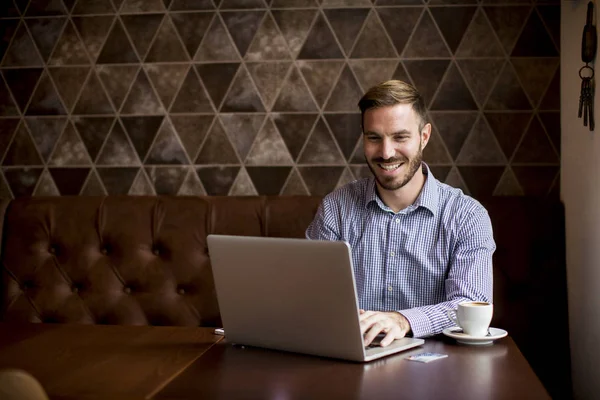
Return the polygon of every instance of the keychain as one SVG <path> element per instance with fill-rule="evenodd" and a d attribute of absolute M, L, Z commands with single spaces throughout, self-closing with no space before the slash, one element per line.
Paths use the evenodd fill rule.
<path fill-rule="evenodd" d="M 594 118 L 594 69 L 588 64 L 595 59 L 597 43 L 597 34 L 595 26 L 593 24 L 593 17 L 594 7 L 591 1 L 588 4 L 586 20 L 586 24 L 583 31 L 581 53 L 582 60 L 585 64 L 579 71 L 579 76 L 582 79 L 578 113 L 578 118 L 581 118 L 583 113 L 583 120 L 584 126 L 588 126 L 589 119 L 589 130 L 593 132 L 595 123 Z"/>

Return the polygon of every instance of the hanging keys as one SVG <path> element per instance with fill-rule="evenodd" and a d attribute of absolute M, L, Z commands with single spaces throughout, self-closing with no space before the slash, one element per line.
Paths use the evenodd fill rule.
<path fill-rule="evenodd" d="M 589 127 L 590 131 L 594 130 L 595 123 L 593 111 L 594 103 L 594 90 L 593 86 L 594 70 L 590 66 L 586 65 L 579 70 L 579 75 L 582 80 L 580 94 L 578 113 L 578 118 L 583 118 L 583 125 Z M 584 71 L 589 69 L 589 76 L 584 76 Z"/>

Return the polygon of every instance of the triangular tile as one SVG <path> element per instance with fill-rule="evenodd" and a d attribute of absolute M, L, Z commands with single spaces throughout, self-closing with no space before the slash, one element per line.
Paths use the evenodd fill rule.
<path fill-rule="evenodd" d="M 97 172 L 100 177 L 108 195 L 127 195 L 129 192 L 133 182 L 137 175 L 140 168 L 138 167 L 117 167 L 115 168 L 97 168 Z"/>
<path fill-rule="evenodd" d="M 3 160 L 3 165 L 8 166 L 39 165 L 43 164 L 33 141 L 24 124 L 21 123 L 14 136 L 11 144 Z"/>
<path fill-rule="evenodd" d="M 485 6 L 484 10 L 503 47 L 507 54 L 510 54 L 516 41 L 529 14 L 531 9 L 529 5 L 517 5 L 513 6 Z"/>
<path fill-rule="evenodd" d="M 0 116 L 19 116 L 19 109 L 14 101 L 8 88 L 1 74 L 0 75 Z"/>
<path fill-rule="evenodd" d="M 93 62 L 97 59 L 114 19 L 114 16 L 94 16 L 92 17 L 72 17 L 73 23 L 82 39 L 83 42 Z"/>
<path fill-rule="evenodd" d="M 386 32 L 382 26 L 380 21 L 373 11 L 369 16 L 359 37 L 357 40 L 351 55 L 352 58 L 393 58 L 397 57 L 395 50 L 393 45 L 388 37 Z"/>
<path fill-rule="evenodd" d="M 424 99 L 426 106 L 430 104 L 432 99 L 446 72 L 450 63 L 450 60 L 407 60 L 403 62 L 408 73 L 412 79 L 416 88 Z M 401 64 L 399 64 L 399 69 Z"/>
<path fill-rule="evenodd" d="M 145 67 L 147 75 L 148 75 L 158 95 L 162 102 L 165 109 L 168 109 L 176 94 L 180 87 L 188 69 L 188 65 L 182 64 L 147 64 Z"/>
<path fill-rule="evenodd" d="M 125 0 L 122 5 L 120 11 L 122 13 L 133 13 L 156 12 L 162 12 L 166 11 L 164 4 L 162 0 L 142 0 L 144 1 L 136 0 Z"/>
<path fill-rule="evenodd" d="M 254 196 L 258 195 L 253 183 L 245 168 L 241 168 L 233 184 L 229 193 L 230 196 Z"/>
<path fill-rule="evenodd" d="M 298 196 L 298 195 L 302 196 L 309 195 L 308 191 L 301 177 L 295 168 L 293 169 L 288 177 L 288 179 L 281 191 L 281 196 Z"/>
<path fill-rule="evenodd" d="M 323 106 L 336 82 L 342 68 L 346 64 L 342 61 L 308 61 L 298 60 L 297 64 L 309 87 L 319 107 Z"/>
<path fill-rule="evenodd" d="M 63 4 L 66 8 L 67 12 L 70 12 L 75 4 L 77 0 L 62 0 Z M 21 1 L 23 2 L 27 2 L 27 0 L 14 0 L 17 2 Z M 117 8 L 118 10 L 118 7 Z"/>
<path fill-rule="evenodd" d="M 502 151 L 491 130 L 483 118 L 480 118 L 474 125 L 470 134 L 467 138 L 459 154 L 456 159 L 456 163 L 462 165 L 483 164 L 490 165 L 499 164 L 506 164 L 506 159 Z"/>
<path fill-rule="evenodd" d="M 515 176 L 511 168 L 507 167 L 504 173 L 500 179 L 497 186 L 494 191 L 492 196 L 521 196 L 524 194 L 522 189 Z"/>
<path fill-rule="evenodd" d="M 151 196 L 156 194 L 154 188 L 149 179 L 144 169 L 140 169 L 134 181 L 129 190 L 128 194 L 135 196 Z"/>
<path fill-rule="evenodd" d="M 560 35 L 561 23 L 560 25 L 561 17 L 561 9 L 560 5 L 538 5 L 537 8 L 542 20 L 547 28 L 550 35 L 554 42 L 556 46 L 560 49 Z"/>
<path fill-rule="evenodd" d="M 25 16 L 25 12 L 29 3 L 29 0 L 14 0 L 13 2 L 14 4 L 17 8 L 21 15 Z"/>
<path fill-rule="evenodd" d="M 261 132 L 258 135 L 245 161 L 246 165 L 289 165 L 293 164 L 293 161 L 282 138 L 276 129 L 272 121 L 269 119 L 264 125 Z"/>
<path fill-rule="evenodd" d="M 456 61 L 462 71 L 466 81 L 474 95 L 476 101 L 482 106 L 484 105 L 493 85 L 505 62 L 504 59 L 462 59 Z"/>
<path fill-rule="evenodd" d="M 191 59 L 194 57 L 201 43 L 214 15 L 213 13 L 199 12 L 201 13 L 172 13 L 171 17 L 175 27 Z"/>
<path fill-rule="evenodd" d="M 5 18 L 16 18 L 20 16 L 20 12 L 19 10 L 13 2 L 12 0 L 7 0 L 9 1 L 5 1 L 3 5 L 0 5 L 0 17 Z"/>
<path fill-rule="evenodd" d="M 239 55 L 235 47 L 231 40 L 227 31 L 220 18 L 217 15 L 213 20 L 194 58 L 195 61 L 239 61 Z"/>
<path fill-rule="evenodd" d="M 65 17 L 58 17 L 56 18 L 25 19 L 25 21 L 36 45 L 44 61 L 47 61 L 51 54 L 57 42 L 59 36 L 67 20 Z M 0 60 L 1 58 L 1 52 L 0 54 Z"/>
<path fill-rule="evenodd" d="M 246 158 L 259 131 L 262 126 L 265 119 L 265 114 L 220 114 L 221 121 L 226 131 L 231 142 L 237 150 L 237 152 L 242 160 Z"/>
<path fill-rule="evenodd" d="M 114 121 L 114 117 L 73 117 L 73 123 L 86 147 L 86 148 L 93 162 L 95 160 L 110 131 Z"/>
<path fill-rule="evenodd" d="M 492 196 L 497 185 L 504 170 L 504 166 L 459 166 L 458 168 L 462 177 L 468 188 L 471 195 L 476 198 L 484 198 Z"/>
<path fill-rule="evenodd" d="M 318 196 L 323 196 L 334 190 L 341 175 L 346 168 L 342 166 L 339 167 L 335 166 L 326 166 L 324 167 L 297 167 L 311 195 Z"/>
<path fill-rule="evenodd" d="M 362 91 L 349 67 L 345 66 L 330 97 L 324 110 L 329 111 L 356 111 L 358 107 L 357 105 L 358 99 L 362 98 Z"/>
<path fill-rule="evenodd" d="M 68 123 L 62 135 L 56 144 L 54 153 L 51 156 L 48 164 L 55 166 L 87 166 L 91 164 L 89 157 L 84 144 L 73 127 L 72 123 Z"/>
<path fill-rule="evenodd" d="M 516 163 L 553 163 L 558 164 L 560 160 L 542 126 L 538 119 L 534 117 L 531 122 L 529 127 L 518 147 L 512 161 Z"/>
<path fill-rule="evenodd" d="M 235 12 L 221 12 L 220 14 L 241 56 L 245 56 L 246 52 L 258 29 L 265 13 L 264 11 L 237 11 Z"/>
<path fill-rule="evenodd" d="M 173 113 L 196 113 L 200 112 L 207 113 L 212 113 L 214 110 L 206 93 L 200 82 L 198 77 L 194 69 L 190 68 L 178 94 L 172 105 L 170 111 Z"/>
<path fill-rule="evenodd" d="M 395 71 L 393 74 L 391 79 L 405 81 L 403 82 L 409 83 L 414 85 L 412 82 L 406 69 L 402 62 L 399 62 Z M 439 76 L 439 80 L 440 80 L 443 75 L 443 72 L 441 76 Z M 439 81 L 438 81 L 436 85 L 436 89 L 438 84 L 439 86 Z M 419 62 L 417 61 L 408 61 L 411 62 Z M 428 60 L 423 60 L 426 61 Z M 444 71 L 445 73 L 445 68 Z"/>
<path fill-rule="evenodd" d="M 431 112 L 430 114 L 434 124 L 443 140 L 453 160 L 455 160 L 459 153 L 477 118 L 478 114 L 477 112 L 462 112 L 458 113 L 436 112 Z"/>
<path fill-rule="evenodd" d="M 54 182 L 54 181 L 51 175 L 48 171 L 44 171 L 41 176 L 37 185 L 34 191 L 33 196 L 60 196 L 60 193 Z"/>
<path fill-rule="evenodd" d="M 256 91 L 249 75 L 245 68 L 242 66 L 238 71 L 237 75 L 232 84 L 228 94 L 223 103 L 221 108 L 221 112 L 264 112 L 265 109 L 259 95 Z"/>
<path fill-rule="evenodd" d="M 67 111 L 71 111 L 87 77 L 90 69 L 89 67 L 62 67 L 60 68 L 48 68 L 48 71 L 67 110 Z"/>
<path fill-rule="evenodd" d="M 537 12 L 533 11 L 530 15 L 511 54 L 512 57 L 555 57 L 559 56 L 558 52 L 543 23 Z"/>
<path fill-rule="evenodd" d="M 43 169 L 44 168 L 12 168 L 10 169 L 4 169 L 4 175 L 12 193 L 14 198 L 27 197 L 32 195 Z"/>
<path fill-rule="evenodd" d="M 171 4 L 172 0 L 163 0 L 164 5 L 166 9 L 170 9 L 169 8 Z"/>
<path fill-rule="evenodd" d="M 372 5 L 372 0 L 319 0 L 323 7 L 335 7 L 346 6 L 350 7 L 367 6 L 367 7 Z"/>
<path fill-rule="evenodd" d="M 60 66 L 65 65 L 90 64 L 90 60 L 84 44 L 80 38 L 72 21 L 69 21 L 65 26 L 62 35 L 58 41 L 50 58 L 49 64 Z"/>
<path fill-rule="evenodd" d="M 402 54 L 409 39 L 423 11 L 423 7 L 409 7 L 393 8 L 377 8 L 376 10 L 395 47 L 398 54 Z"/>
<path fill-rule="evenodd" d="M 446 178 L 445 183 L 453 187 L 461 189 L 464 193 L 469 195 L 470 191 L 461 176 L 460 173 L 456 167 L 452 167 Z"/>
<path fill-rule="evenodd" d="M 146 167 L 145 169 L 150 181 L 153 185 L 157 195 L 176 195 L 179 191 L 184 180 L 187 175 L 188 169 L 187 167 L 180 166 L 160 167 L 156 167 Z"/>
<path fill-rule="evenodd" d="M 132 45 L 127 36 L 120 20 L 118 18 L 114 24 L 111 31 L 108 36 L 100 53 L 97 60 L 98 64 L 138 63 L 139 61 Z"/>
<path fill-rule="evenodd" d="M 323 16 L 319 14 L 301 49 L 297 59 L 329 59 L 344 58 L 344 57 L 330 29 Z"/>
<path fill-rule="evenodd" d="M 279 195 L 290 173 L 292 167 L 278 167 L 269 166 L 267 167 L 246 167 L 248 174 L 251 178 L 254 185 L 259 195 Z"/>
<path fill-rule="evenodd" d="M 249 61 L 280 60 L 288 60 L 291 58 L 285 39 L 279 31 L 275 22 L 270 14 L 267 14 L 262 24 L 255 35 L 253 41 L 245 55 L 245 59 Z"/>
<path fill-rule="evenodd" d="M 436 165 L 443 164 L 441 165 L 451 164 L 452 160 L 449 155 L 447 150 L 444 145 L 443 141 L 436 129 L 432 129 L 429 141 L 427 145 L 423 150 L 423 160 L 429 165 Z"/>
<path fill-rule="evenodd" d="M 45 63 L 40 57 L 34 42 L 26 28 L 25 24 L 21 23 L 13 37 L 10 45 L 7 50 L 3 59 L 3 67 L 22 67 L 41 66 Z"/>
<path fill-rule="evenodd" d="M 134 150 L 120 124 L 118 122 L 114 124 L 111 132 L 107 138 L 105 143 L 96 161 L 96 165 L 123 166 L 130 166 L 139 165 L 139 160 Z M 103 179 L 105 178 L 100 174 Z"/>
<path fill-rule="evenodd" d="M 157 114 L 163 114 L 165 110 L 154 91 L 148 79 L 144 69 L 140 69 L 137 76 L 123 105 L 121 112 L 123 114 L 142 114 L 146 115 Z"/>
<path fill-rule="evenodd" d="M 206 191 L 207 195 L 212 196 L 223 196 L 227 195 L 237 175 L 240 168 L 239 166 L 219 166 L 215 167 L 200 167 L 196 169 L 196 171 Z"/>
<path fill-rule="evenodd" d="M 163 124 L 145 161 L 145 164 L 158 164 L 162 165 L 185 164 L 189 164 L 187 156 L 178 137 L 171 124 L 168 120 L 164 120 Z"/>
<path fill-rule="evenodd" d="M 79 194 L 87 177 L 89 174 L 90 168 L 49 168 L 49 171 L 59 191 L 62 196 L 74 196 Z"/>
<path fill-rule="evenodd" d="M 516 76 L 510 63 L 507 63 L 503 71 L 497 81 L 496 85 L 488 99 L 486 106 L 486 110 L 526 110 L 531 109 L 531 105 L 520 84 Z"/>
<path fill-rule="evenodd" d="M 350 163 L 355 164 L 365 164 L 366 160 L 364 152 L 364 146 L 363 141 L 358 141 L 351 159 L 350 158 Z"/>
<path fill-rule="evenodd" d="M 324 119 L 319 119 L 313 130 L 312 134 L 308 140 L 298 159 L 298 163 L 303 164 L 342 164 L 346 162 L 339 150 L 336 142 L 323 120 Z"/>
<path fill-rule="evenodd" d="M 19 26 L 20 20 L 16 19 L 7 19 L 2 21 L 2 30 L 0 35 L 2 38 L 0 41 L 0 64 L 2 60 L 8 47 L 11 42 L 12 38 L 16 31 L 18 26 Z M 36 38 L 34 34 L 34 41 Z M 1 179 L 0 182 L 1 185 Z"/>
<path fill-rule="evenodd" d="M 145 58 L 152 42 L 164 17 L 164 14 L 142 14 L 138 15 L 124 15 L 120 17 L 126 30 L 129 35 L 134 46 L 141 59 Z"/>
<path fill-rule="evenodd" d="M 316 120 L 318 116 L 317 114 L 273 114 L 272 118 L 288 149 L 294 160 L 296 160 L 304 146 L 308 137 L 311 132 Z"/>
<path fill-rule="evenodd" d="M 438 180 L 442 182 L 444 182 L 447 178 L 449 174 L 449 173 L 453 167 L 452 166 L 434 165 L 428 165 L 430 169 L 432 175 Z"/>
<path fill-rule="evenodd" d="M 126 131 L 141 161 L 144 160 L 155 138 L 164 118 L 163 116 L 142 116 L 138 117 L 121 117 L 121 120 Z"/>
<path fill-rule="evenodd" d="M 287 43 L 293 57 L 296 58 L 302 46 L 317 12 L 316 10 L 306 10 L 298 9 L 296 10 L 272 10 L 271 12 L 281 32 Z M 285 2 L 290 0 L 281 0 Z"/>
<path fill-rule="evenodd" d="M 176 32 L 170 17 L 165 17 L 153 43 L 145 58 L 145 62 L 167 62 L 188 61 L 189 59 L 187 54 Z"/>
<path fill-rule="evenodd" d="M 78 0 L 75 6 L 72 11 L 72 14 L 111 14 L 115 12 L 115 10 L 110 0 Z"/>
<path fill-rule="evenodd" d="M 356 180 L 356 179 L 352 173 L 347 167 L 343 172 L 337 184 L 336 185 L 336 189 L 340 188 Z"/>
<path fill-rule="evenodd" d="M 391 79 L 396 69 L 398 62 L 395 60 L 385 60 L 381 59 L 375 63 L 371 60 L 349 60 L 349 63 L 363 91 L 367 91 L 370 88 L 381 82 Z"/>
<path fill-rule="evenodd" d="M 2 118 L 4 119 L 0 119 L 0 161 L 2 160 L 7 149 L 12 139 L 18 125 L 19 125 L 20 119 L 13 118 L 11 119 L 6 119 Z"/>
<path fill-rule="evenodd" d="M 56 90 L 48 74 L 44 73 L 41 78 L 36 89 L 31 98 L 26 114 L 29 115 L 65 115 L 66 111 Z"/>
<path fill-rule="evenodd" d="M 425 12 L 422 17 L 419 23 L 415 29 L 412 37 L 404 50 L 403 57 L 410 58 L 435 57 L 449 57 L 450 54 L 434 22 L 429 13 Z"/>
<path fill-rule="evenodd" d="M 120 109 L 131 86 L 139 70 L 139 66 L 112 66 L 100 65 L 96 67 L 98 75 L 105 87 L 116 110 L 120 110 Z"/>
<path fill-rule="evenodd" d="M 264 103 L 267 105 L 267 109 L 271 108 L 285 79 L 292 62 L 284 61 L 279 62 L 259 63 L 247 63 L 246 66 L 256 85 Z"/>
<path fill-rule="evenodd" d="M 275 8 L 276 7 L 286 8 L 305 7 L 316 7 L 320 4 L 320 0 L 271 0 L 271 7 Z"/>
<path fill-rule="evenodd" d="M 448 70 L 444 79 L 438 90 L 437 94 L 431 105 L 431 110 L 477 110 L 478 108 L 458 69 L 454 63 L 452 63 Z"/>
<path fill-rule="evenodd" d="M 97 172 L 93 169 L 89 174 L 88 178 L 81 191 L 79 196 L 103 196 L 107 194 L 98 176 Z"/>
<path fill-rule="evenodd" d="M 82 90 L 78 101 L 73 111 L 73 114 L 111 114 L 114 112 L 109 100 L 96 74 L 92 71 L 88 78 L 88 79 Z"/>
<path fill-rule="evenodd" d="M 560 154 L 561 150 L 561 119 L 560 112 L 540 112 L 539 115 L 541 121 L 556 151 Z"/>
<path fill-rule="evenodd" d="M 206 89 L 216 108 L 219 109 L 222 101 L 229 88 L 234 77 L 239 67 L 239 63 L 210 63 L 206 64 L 195 64 L 198 73 L 202 80 Z M 252 74 L 253 70 L 250 65 L 249 68 Z"/>
<path fill-rule="evenodd" d="M 452 53 L 455 52 L 467 29 L 477 8 L 469 6 L 462 7 L 431 7 L 430 11 Z"/>
<path fill-rule="evenodd" d="M 560 68 L 558 68 L 555 73 L 553 78 L 549 85 L 543 98 L 539 106 L 540 110 L 561 110 L 560 101 L 561 101 L 560 96 L 561 91 L 560 88 Z"/>
<path fill-rule="evenodd" d="M 337 143 L 346 159 L 349 160 L 355 148 L 357 143 L 362 138 L 362 121 L 361 114 L 356 113 L 350 114 L 339 114 L 324 114 L 325 118 Z"/>
<path fill-rule="evenodd" d="M 204 142 L 196 160 L 195 159 L 195 164 L 238 164 L 239 160 L 233 147 L 226 133 L 218 119 L 217 119 L 213 125 Z"/>
<path fill-rule="evenodd" d="M 478 11 L 475 15 L 461 43 L 456 52 L 456 55 L 460 57 L 499 57 L 504 56 L 502 49 L 490 25 L 482 11 Z"/>
<path fill-rule="evenodd" d="M 525 196 L 546 196 L 552 188 L 552 185 L 560 171 L 560 166 L 511 166 L 524 192 Z"/>
<path fill-rule="evenodd" d="M 534 106 L 538 104 L 542 96 L 546 91 L 551 80 L 559 66 L 560 58 L 513 58 L 511 61 L 519 78 L 523 87 L 531 102 Z"/>
<path fill-rule="evenodd" d="M 172 115 L 171 118 L 172 123 L 190 159 L 194 160 L 201 145 L 212 123 L 214 116 L 210 115 L 184 116 L 180 116 Z"/>
<path fill-rule="evenodd" d="M 281 89 L 279 96 L 273 107 L 273 111 L 318 111 L 308 89 L 305 84 L 297 68 L 293 67 Z"/>
<path fill-rule="evenodd" d="M 365 179 L 369 179 L 373 177 L 372 171 L 370 169 L 366 164 L 362 165 L 352 165 L 351 164 L 350 169 L 357 180 Z"/>
<path fill-rule="evenodd" d="M 263 0 L 220 0 L 221 3 L 220 8 L 223 9 L 243 9 L 260 8 L 264 8 L 267 6 Z"/>
<path fill-rule="evenodd" d="M 203 196 L 207 194 L 197 174 L 194 170 L 190 170 L 187 176 L 184 180 L 180 188 L 178 195 L 183 196 Z"/>
<path fill-rule="evenodd" d="M 27 11 L 25 12 L 25 16 L 29 17 L 34 16 L 48 16 L 65 15 L 66 11 L 61 1 L 62 0 L 34 0 L 29 2 L 29 7 L 27 7 Z"/>
<path fill-rule="evenodd" d="M 6 82 L 12 93 L 13 97 L 23 112 L 37 83 L 43 71 L 41 68 L 25 68 L 23 69 L 6 69 L 2 71 Z"/>
<path fill-rule="evenodd" d="M 341 8 L 339 9 L 330 9 L 324 10 L 324 14 L 328 20 L 333 30 L 345 53 L 349 55 L 352 48 L 370 10 L 366 8 Z M 381 26 L 378 26 L 379 30 L 381 30 Z"/>

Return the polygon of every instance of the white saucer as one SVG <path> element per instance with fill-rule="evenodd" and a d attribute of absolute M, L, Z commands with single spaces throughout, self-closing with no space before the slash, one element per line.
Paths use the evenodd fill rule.
<path fill-rule="evenodd" d="M 494 341 L 507 336 L 507 331 L 497 328 L 489 328 L 490 335 L 483 337 L 473 337 L 462 332 L 462 328 L 456 326 L 455 327 L 447 328 L 443 330 L 443 334 L 449 337 L 456 339 L 458 343 L 470 345 L 485 345 L 492 344 Z"/>

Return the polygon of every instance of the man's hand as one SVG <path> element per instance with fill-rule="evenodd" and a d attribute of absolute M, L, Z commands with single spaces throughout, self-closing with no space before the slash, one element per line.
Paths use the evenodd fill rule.
<path fill-rule="evenodd" d="M 368 346 L 375 338 L 379 333 L 386 333 L 385 337 L 381 340 L 380 345 L 384 347 L 390 344 L 393 340 L 405 337 L 411 330 L 408 320 L 401 314 L 397 312 L 381 312 L 360 310 L 360 319 L 361 333 L 363 334 L 365 346 Z"/>

